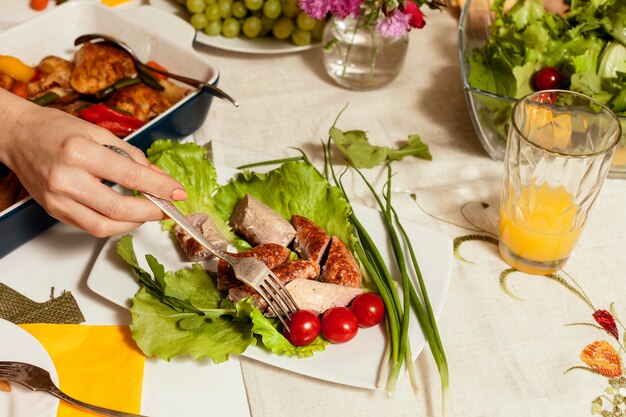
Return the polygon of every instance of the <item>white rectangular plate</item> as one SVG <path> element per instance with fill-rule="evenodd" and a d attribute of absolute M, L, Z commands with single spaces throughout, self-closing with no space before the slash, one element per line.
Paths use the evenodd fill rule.
<path fill-rule="evenodd" d="M 386 344 L 385 328 L 381 325 L 367 329 L 360 329 L 355 339 L 345 344 L 328 346 L 324 352 L 315 353 L 313 357 L 302 359 L 276 355 L 258 346 L 250 346 L 243 355 L 290 371 L 332 382 L 375 390 L 377 377 Z M 428 292 L 434 313 L 438 317 L 442 310 L 449 283 L 452 259 L 452 240 L 441 233 L 410 222 L 402 222 L 411 240 Z M 119 239 L 114 237 L 108 241 L 94 264 L 87 283 L 94 292 L 119 305 L 130 309 L 131 299 L 141 287 L 133 277 L 128 266 L 116 253 L 116 245 Z M 159 223 L 147 223 L 132 233 L 136 254 L 141 266 L 149 270 L 144 258 L 145 254 L 152 254 L 169 270 L 187 269 L 191 265 L 176 248 L 168 232 L 161 230 Z M 354 205 L 355 213 L 370 234 L 390 269 L 394 279 L 400 279 L 394 264 L 392 251 L 381 215 L 377 210 Z M 413 315 L 410 327 L 411 350 L 415 360 L 425 345 L 425 338 Z M 224 183 L 238 171 L 216 166 L 219 182 Z"/>

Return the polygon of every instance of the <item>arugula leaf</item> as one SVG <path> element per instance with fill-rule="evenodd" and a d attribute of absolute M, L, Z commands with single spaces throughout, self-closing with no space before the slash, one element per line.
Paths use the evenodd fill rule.
<path fill-rule="evenodd" d="M 421 159 L 432 160 L 432 156 L 429 151 L 428 146 L 422 142 L 419 135 L 409 135 L 407 144 L 397 149 L 384 146 L 375 146 L 370 144 L 365 132 L 360 130 L 343 131 L 333 126 L 329 133 L 335 144 L 339 149 L 347 158 L 351 164 L 358 168 L 370 168 L 378 165 L 388 159 L 393 160 L 400 160 L 407 156 L 414 156 Z"/>

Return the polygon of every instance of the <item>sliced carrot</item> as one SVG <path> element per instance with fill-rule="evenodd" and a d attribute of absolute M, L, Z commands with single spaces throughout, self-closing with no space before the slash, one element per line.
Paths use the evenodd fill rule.
<path fill-rule="evenodd" d="M 145 64 L 149 67 L 157 69 L 162 71 L 166 71 L 167 72 L 168 70 L 156 62 L 154 61 L 150 61 Z M 156 77 L 163 80 L 167 79 L 167 77 L 161 74 L 151 71 L 152 74 Z"/>
<path fill-rule="evenodd" d="M 13 84 L 10 90 L 12 93 L 23 98 L 28 98 L 27 89 L 27 83 L 23 81 L 17 80 L 13 83 Z"/>
<path fill-rule="evenodd" d="M 38 11 L 44 10 L 47 7 L 48 3 L 49 0 L 31 0 L 30 3 L 31 8 Z"/>

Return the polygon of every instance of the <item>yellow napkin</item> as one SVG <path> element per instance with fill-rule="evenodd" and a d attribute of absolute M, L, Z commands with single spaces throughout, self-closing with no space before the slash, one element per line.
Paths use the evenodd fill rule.
<path fill-rule="evenodd" d="M 145 358 L 132 339 L 128 326 L 96 326 L 65 324 L 26 324 L 21 326 L 39 340 L 48 352 L 56 368 L 59 379 L 60 389 L 67 394 L 82 401 L 104 407 L 137 414 L 140 412 L 144 364 Z M 93 415 L 61 401 L 56 417 L 92 417 Z"/>

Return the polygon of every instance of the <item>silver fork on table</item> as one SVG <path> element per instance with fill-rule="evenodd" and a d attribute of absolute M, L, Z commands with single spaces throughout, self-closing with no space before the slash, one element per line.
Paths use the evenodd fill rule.
<path fill-rule="evenodd" d="M 110 417 L 148 417 L 140 415 L 108 409 L 83 402 L 73 398 L 62 392 L 53 382 L 48 371 L 34 365 L 20 362 L 0 362 L 0 380 L 6 380 L 20 384 L 34 391 L 44 391 L 49 393 L 66 402 L 91 412 Z"/>
<path fill-rule="evenodd" d="M 193 238 L 213 254 L 231 265 L 237 278 L 258 292 L 270 309 L 285 327 L 289 331 L 288 321 L 290 316 L 296 312 L 299 308 L 291 295 L 278 278 L 263 262 L 251 257 L 237 258 L 221 250 L 206 239 L 199 230 L 194 227 L 188 220 L 174 205 L 171 201 L 154 196 L 148 193 L 142 192 L 144 196 L 158 207 Z M 103 145 L 109 149 L 121 155 L 133 159 L 130 155 L 121 148 L 110 145 Z"/>

